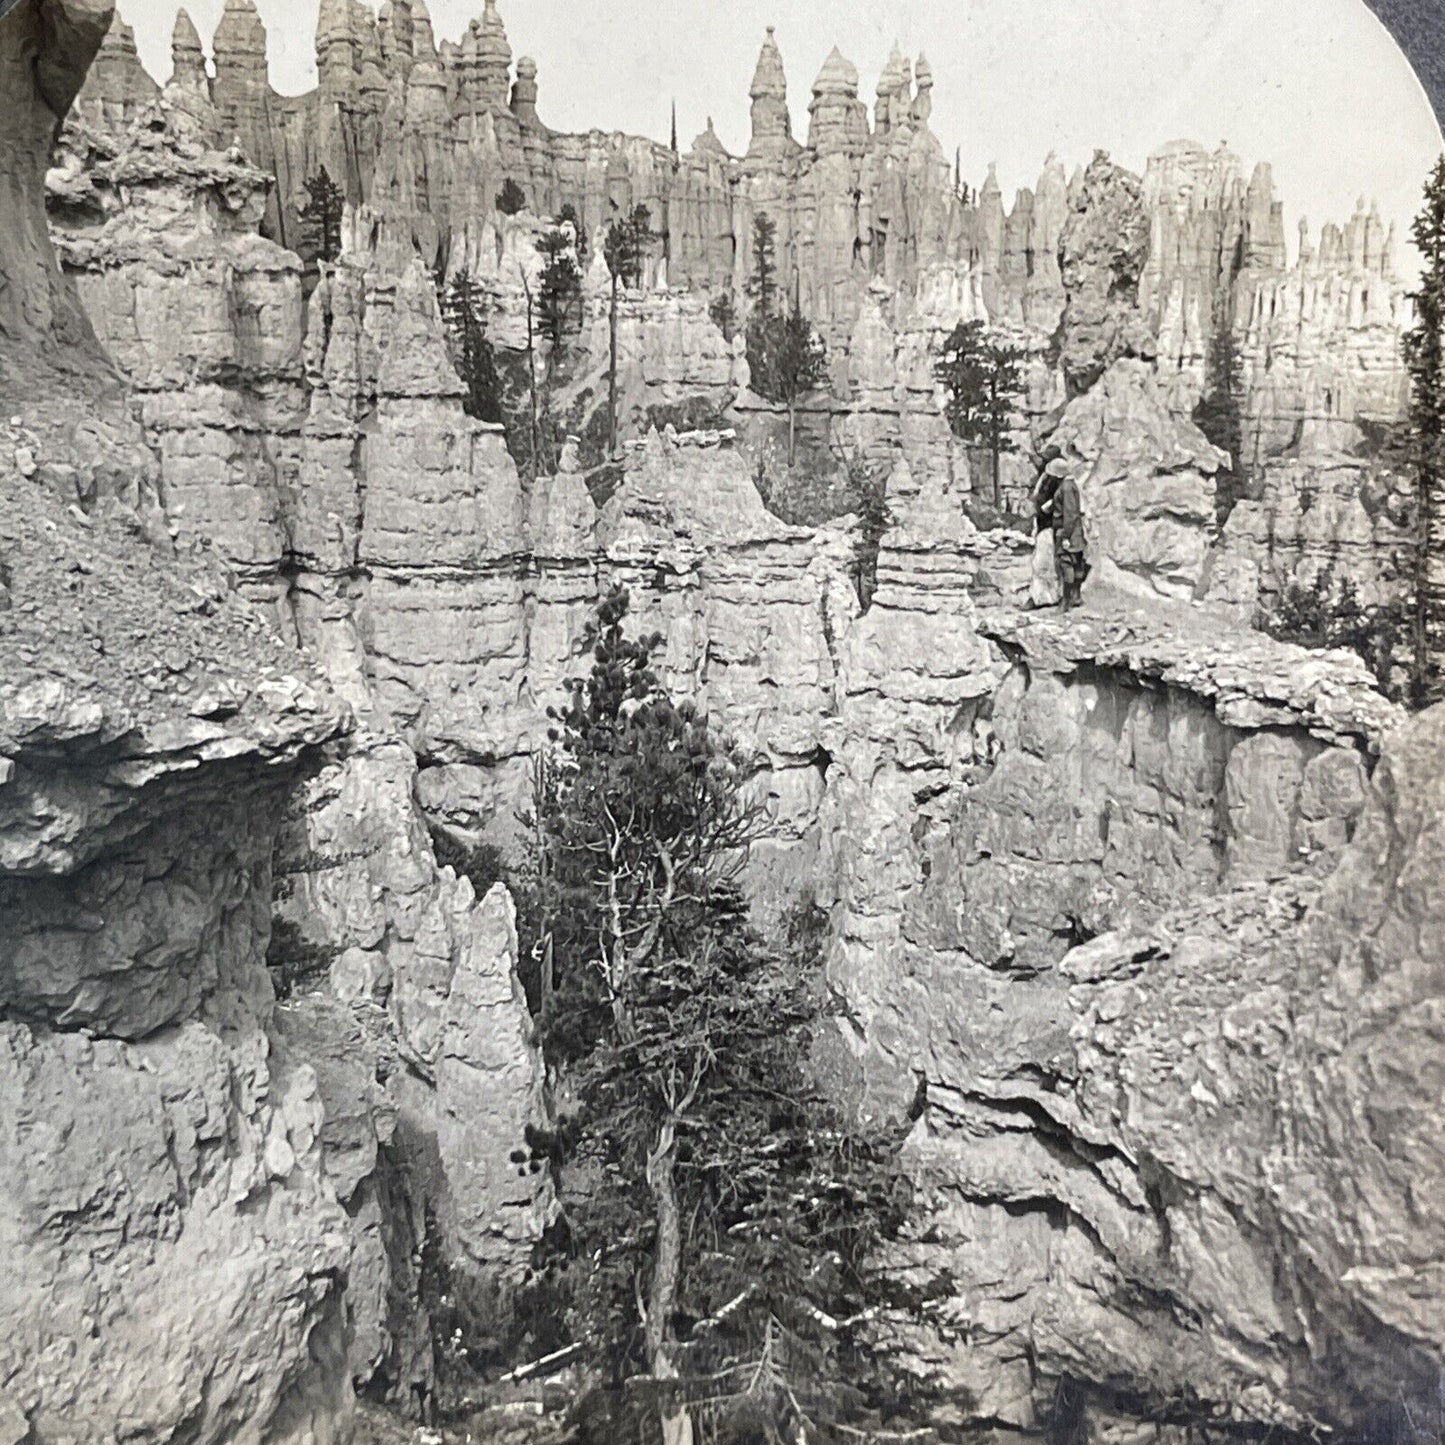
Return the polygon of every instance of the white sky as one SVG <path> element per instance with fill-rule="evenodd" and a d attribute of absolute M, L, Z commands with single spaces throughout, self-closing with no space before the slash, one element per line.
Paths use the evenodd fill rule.
<path fill-rule="evenodd" d="M 1358 196 L 1377 197 L 1387 218 L 1406 224 L 1417 207 L 1425 175 L 1442 149 L 1440 132 L 1425 96 L 1401 50 L 1360 0 L 853 0 L 499 0 L 514 52 L 538 60 L 542 119 L 558 130 L 621 129 L 666 140 L 673 97 L 684 148 L 713 114 L 723 141 L 736 154 L 747 147 L 749 83 L 765 27 L 774 23 L 788 73 L 794 133 L 805 140 L 811 82 L 835 42 L 859 68 L 870 105 L 878 73 L 896 39 L 910 56 L 926 50 L 936 77 L 933 129 L 948 152 L 961 145 L 965 176 L 977 185 L 995 160 L 1005 193 L 1035 182 L 1048 151 L 1057 150 L 1071 170 L 1100 147 L 1139 170 L 1150 151 L 1171 140 L 1228 141 L 1247 163 L 1271 159 L 1292 232 L 1300 215 L 1308 216 L 1316 235 L 1322 220 L 1346 220 Z M 273 82 L 284 93 L 299 93 L 315 83 L 313 40 L 318 0 L 256 0 L 269 32 Z M 176 0 L 118 0 L 153 75 L 166 76 Z M 438 38 L 456 37 L 482 8 L 482 0 L 431 0 Z M 191 15 L 208 44 L 224 0 L 189 0 Z"/>

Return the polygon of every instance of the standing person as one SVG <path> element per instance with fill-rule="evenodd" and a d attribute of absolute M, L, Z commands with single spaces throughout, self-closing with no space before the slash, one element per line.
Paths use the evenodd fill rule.
<path fill-rule="evenodd" d="M 1030 604 L 1035 608 L 1057 607 L 1062 598 L 1053 527 L 1053 510 L 1060 477 L 1047 470 L 1039 483 L 1034 496 L 1035 512 L 1035 542 L 1031 573 Z"/>
<path fill-rule="evenodd" d="M 1053 495 L 1051 513 L 1056 559 L 1062 590 L 1062 606 L 1066 611 L 1082 605 L 1081 591 L 1089 570 L 1085 555 L 1086 545 L 1081 495 L 1076 481 L 1064 470 Z M 1063 463 L 1052 463 L 1051 467 L 1062 467 Z"/>

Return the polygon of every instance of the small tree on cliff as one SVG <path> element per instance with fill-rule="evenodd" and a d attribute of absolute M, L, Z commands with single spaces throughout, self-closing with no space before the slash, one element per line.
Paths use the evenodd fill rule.
<path fill-rule="evenodd" d="M 1445 160 L 1443 156 L 1426 184 L 1424 204 L 1413 225 L 1413 239 L 1425 262 L 1419 290 L 1412 295 L 1417 322 L 1405 339 L 1405 356 L 1411 379 L 1411 423 L 1416 479 L 1415 553 L 1413 574 L 1413 689 L 1417 705 L 1426 706 L 1445 697 Z"/>
<path fill-rule="evenodd" d="M 559 227 L 571 225 L 575 238 L 575 250 L 579 268 L 585 272 L 589 258 L 589 246 L 588 237 L 576 207 L 572 202 L 566 202 L 561 206 L 554 224 Z"/>
<path fill-rule="evenodd" d="M 774 315 L 759 308 L 749 321 L 747 332 L 747 353 L 750 369 L 752 390 L 767 400 L 786 407 L 788 415 L 788 466 L 794 465 L 796 450 L 796 406 L 807 394 L 824 386 L 828 379 L 826 346 L 796 301 L 788 311 Z"/>
<path fill-rule="evenodd" d="M 324 165 L 319 172 L 304 182 L 308 200 L 300 212 L 302 243 L 308 250 L 324 263 L 333 263 L 340 257 L 342 246 L 342 230 L 345 208 L 345 196 Z"/>
<path fill-rule="evenodd" d="M 738 315 L 733 293 L 730 289 L 720 293 L 711 300 L 708 310 L 710 318 L 730 345 L 737 333 Z"/>
<path fill-rule="evenodd" d="M 1206 391 L 1194 411 L 1193 420 L 1209 441 L 1230 455 L 1229 477 L 1220 479 L 1217 497 L 1218 518 L 1221 526 L 1247 491 L 1248 476 L 1244 455 L 1245 446 L 1243 400 L 1245 393 L 1244 365 L 1226 303 L 1225 314 L 1216 324 L 1207 360 Z"/>
<path fill-rule="evenodd" d="M 567 1076 L 577 1113 L 563 1125 L 565 1168 L 586 1185 L 566 1191 L 573 1258 L 581 1274 L 572 1327 L 624 1401 L 641 1402 L 668 1442 L 690 1442 L 695 1415 L 752 1417 L 759 1439 L 793 1439 L 809 1420 L 849 1408 L 866 1365 L 854 1334 L 872 1288 L 863 1261 L 900 1206 L 888 1142 L 850 1135 L 803 1074 L 811 1030 L 821 1016 L 816 961 L 805 948 L 768 949 L 752 931 L 736 879 L 759 820 L 741 794 L 745 762 L 716 736 L 704 715 L 667 697 L 650 663 L 660 637 L 627 637 L 628 594 L 618 588 L 605 599 L 590 630 L 591 674 L 572 683 L 535 801 L 542 846 L 542 925 L 555 979 L 542 1020 L 549 1062 Z M 620 1441 L 656 1434 L 616 1420 L 604 1438 Z"/>
<path fill-rule="evenodd" d="M 770 316 L 775 308 L 778 291 L 776 249 L 776 223 L 764 212 L 756 217 L 753 224 L 751 243 L 752 268 L 746 283 L 746 291 L 757 311 Z"/>
<path fill-rule="evenodd" d="M 1237 239 L 1223 264 L 1221 284 L 1216 288 L 1211 320 L 1211 342 L 1206 362 L 1205 391 L 1194 411 L 1193 420 L 1209 441 L 1230 455 L 1230 473 L 1220 477 L 1217 492 L 1217 514 L 1221 527 L 1248 490 L 1249 476 L 1245 456 L 1245 415 L 1246 381 L 1244 360 L 1236 335 L 1236 288 L 1244 263 L 1243 239 Z"/>
<path fill-rule="evenodd" d="M 603 252 L 610 278 L 609 324 L 610 345 L 608 378 L 609 388 L 609 456 L 616 456 L 618 444 L 618 417 L 617 394 L 619 304 L 621 288 L 625 286 L 640 287 L 648 248 L 654 237 L 650 212 L 646 206 L 637 205 L 629 214 L 613 221 L 605 233 Z"/>
<path fill-rule="evenodd" d="M 518 214 L 526 207 L 526 197 L 521 187 L 515 179 L 509 177 L 505 181 L 495 200 L 496 208 L 502 215 L 513 216 Z"/>
<path fill-rule="evenodd" d="M 486 326 L 484 294 L 468 270 L 462 269 L 443 290 L 441 301 L 442 315 L 454 364 L 466 390 L 463 406 L 468 415 L 480 421 L 500 424 L 503 420 L 502 388 Z"/>
<path fill-rule="evenodd" d="M 985 322 L 960 323 L 943 343 L 934 365 L 935 378 L 946 394 L 945 411 L 952 433 L 969 448 L 987 448 L 992 459 L 993 506 L 1001 506 L 1001 458 L 1020 449 L 1013 432 L 1014 418 L 1025 392 L 1021 368 L 1026 355 L 1021 349 L 990 336 Z"/>
<path fill-rule="evenodd" d="M 542 329 L 556 351 L 563 348 L 567 335 L 579 328 L 581 319 L 581 277 L 577 249 L 577 233 L 560 215 L 557 223 L 538 238 L 537 248 L 544 261 L 538 285 L 538 310 Z"/>

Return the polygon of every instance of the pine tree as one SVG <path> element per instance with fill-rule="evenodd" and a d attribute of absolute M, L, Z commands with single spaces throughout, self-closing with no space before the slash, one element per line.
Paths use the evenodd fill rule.
<path fill-rule="evenodd" d="M 1013 430 L 1015 416 L 1024 395 L 1022 365 L 1026 355 L 1019 347 L 991 338 L 985 322 L 960 323 L 943 343 L 934 365 L 935 379 L 946 392 L 945 412 L 953 434 L 968 447 L 987 447 L 992 459 L 993 506 L 1001 506 L 1001 458 L 1020 449 Z"/>
<path fill-rule="evenodd" d="M 555 225 L 560 226 L 571 225 L 575 238 L 575 247 L 579 268 L 585 272 L 590 254 L 588 237 L 576 207 L 572 202 L 565 202 L 557 214 Z"/>
<path fill-rule="evenodd" d="M 496 208 L 502 215 L 511 216 L 518 214 L 525 209 L 526 203 L 525 193 L 515 179 L 508 177 L 496 197 Z"/>
<path fill-rule="evenodd" d="M 497 424 L 503 422 L 502 389 L 495 362 L 495 356 L 488 337 L 485 316 L 485 296 L 468 270 L 462 269 L 443 291 L 441 308 L 450 348 L 459 376 L 467 390 L 463 405 L 467 414 L 477 420 Z"/>
<path fill-rule="evenodd" d="M 566 225 L 560 215 L 556 224 L 537 239 L 537 250 L 544 260 L 538 287 L 538 310 L 542 329 L 557 352 L 563 348 L 567 334 L 581 325 L 581 274 L 576 253 L 575 232 Z"/>
<path fill-rule="evenodd" d="M 1218 518 L 1221 526 L 1247 491 L 1248 477 L 1244 455 L 1245 448 L 1243 402 L 1245 391 L 1244 362 L 1225 306 L 1226 315 L 1216 323 L 1207 360 L 1206 391 L 1193 413 L 1193 420 L 1210 442 L 1230 455 L 1230 474 L 1220 482 L 1217 499 Z"/>
<path fill-rule="evenodd" d="M 342 230 L 345 208 L 345 196 L 324 165 L 319 173 L 307 179 L 305 185 L 308 199 L 300 214 L 302 243 L 305 248 L 320 261 L 331 264 L 340 257 L 342 246 Z"/>
<path fill-rule="evenodd" d="M 756 217 L 753 224 L 751 247 L 752 269 L 746 283 L 746 292 L 758 312 L 769 316 L 773 313 L 777 295 L 776 223 L 764 212 Z"/>
<path fill-rule="evenodd" d="M 803 397 L 827 384 L 828 372 L 825 344 L 796 302 L 788 311 L 775 315 L 759 307 L 749 322 L 747 333 L 747 353 L 750 369 L 752 390 L 766 399 L 787 408 L 789 425 L 787 464 L 794 465 L 796 450 L 796 406 Z"/>
<path fill-rule="evenodd" d="M 875 1296 L 865 1262 L 878 1238 L 898 1222 L 901 1202 L 887 1138 L 854 1135 L 819 1097 L 804 1071 L 812 1032 L 822 1017 L 820 956 L 804 947 L 768 948 L 752 930 L 736 879 L 760 818 L 743 798 L 748 762 L 718 737 L 700 711 L 668 698 L 651 664 L 661 638 L 627 636 L 628 595 L 618 588 L 605 599 L 588 631 L 591 673 L 572 682 L 537 793 L 542 925 L 555 980 L 542 1016 L 550 1067 L 565 1075 L 575 1107 L 554 1144 L 553 1162 L 589 1183 L 566 1191 L 572 1257 L 584 1277 L 574 1299 L 573 1338 L 660 1424 L 664 1442 L 691 1441 L 694 1416 L 752 1425 L 758 1439 L 813 1438 L 813 1423 L 849 1410 L 866 1366 L 849 1330 Z M 613 1422 L 607 1440 L 657 1439 L 656 1424 Z"/>
<path fill-rule="evenodd" d="M 618 448 L 618 407 L 617 402 L 619 309 L 620 291 L 623 286 L 640 286 L 649 246 L 654 238 L 649 209 L 637 204 L 629 214 L 611 222 L 604 238 L 603 253 L 610 277 L 609 325 L 610 343 L 608 379 L 609 385 L 609 457 L 616 457 Z"/>
<path fill-rule="evenodd" d="M 1417 321 L 1405 339 L 1405 357 L 1411 380 L 1411 425 L 1416 475 L 1415 551 L 1413 585 L 1413 689 L 1417 705 L 1430 705 L 1445 698 L 1445 160 L 1443 156 L 1426 184 L 1424 206 L 1413 223 L 1412 234 L 1425 266 L 1419 290 L 1412 295 Z"/>
<path fill-rule="evenodd" d="M 720 331 L 730 345 L 737 333 L 738 325 L 737 309 L 732 290 L 730 289 L 719 293 L 710 301 L 708 310 L 710 318 Z"/>

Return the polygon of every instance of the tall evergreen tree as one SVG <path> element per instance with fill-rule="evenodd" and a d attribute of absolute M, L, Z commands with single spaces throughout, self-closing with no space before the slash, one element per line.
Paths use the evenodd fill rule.
<path fill-rule="evenodd" d="M 559 215 L 557 222 L 537 239 L 537 248 L 544 261 L 538 285 L 538 310 L 542 330 L 557 352 L 563 348 L 568 333 L 576 330 L 581 325 L 581 275 L 576 248 L 576 234 Z"/>
<path fill-rule="evenodd" d="M 1427 183 L 1423 207 L 1413 223 L 1412 235 L 1425 264 L 1419 290 L 1412 294 L 1417 320 L 1405 339 L 1405 356 L 1411 380 L 1411 417 L 1416 483 L 1415 549 L 1413 587 L 1413 687 L 1417 705 L 1428 705 L 1445 699 L 1445 160 L 1442 156 Z"/>
<path fill-rule="evenodd" d="M 319 172 L 304 181 L 308 199 L 300 214 L 302 244 L 318 259 L 329 264 L 339 259 L 342 247 L 342 230 L 345 208 L 345 195 L 323 165 Z"/>
<path fill-rule="evenodd" d="M 554 223 L 558 226 L 571 225 L 575 238 L 575 248 L 579 268 L 585 272 L 589 261 L 590 253 L 588 236 L 576 207 L 572 202 L 566 202 L 561 207 Z"/>
<path fill-rule="evenodd" d="M 935 378 L 946 394 L 945 412 L 953 434 L 968 447 L 988 448 L 992 464 L 993 504 L 1001 506 L 1001 458 L 1020 449 L 1014 435 L 1014 418 L 1023 397 L 1022 365 L 1026 354 L 1013 345 L 991 337 L 985 322 L 960 323 L 943 343 L 934 365 Z"/>
<path fill-rule="evenodd" d="M 1243 402 L 1245 394 L 1244 361 L 1235 336 L 1229 301 L 1221 306 L 1223 313 L 1216 322 L 1206 365 L 1206 391 L 1194 411 L 1193 420 L 1210 442 L 1230 455 L 1230 472 L 1227 478 L 1221 478 L 1217 498 L 1218 519 L 1222 525 L 1247 491 L 1248 481 L 1245 447 Z"/>
<path fill-rule="evenodd" d="M 583 1279 L 575 1294 L 573 1332 L 627 1400 L 639 1397 L 669 1445 L 692 1441 L 694 1419 L 744 1426 L 731 1439 L 827 1439 L 813 1425 L 848 1411 L 865 1367 L 853 1332 L 873 1296 L 865 1257 L 898 1216 L 889 1141 L 852 1134 L 816 1093 L 805 1072 L 811 1032 L 822 1016 L 818 957 L 804 948 L 769 949 L 751 929 L 736 878 L 759 819 L 742 794 L 748 763 L 714 734 L 705 715 L 666 696 L 650 660 L 661 638 L 627 636 L 628 594 L 618 588 L 604 600 L 588 633 L 591 673 L 571 683 L 535 802 L 543 849 L 540 908 L 555 981 L 542 1015 L 549 1064 L 566 1078 L 576 1111 L 562 1125 L 562 1169 L 587 1180 L 586 1188 L 566 1190 L 572 1256 Z M 657 1426 L 616 1420 L 604 1438 L 617 1442 L 657 1438 Z"/>
<path fill-rule="evenodd" d="M 757 311 L 769 317 L 774 313 L 778 292 L 776 246 L 776 224 L 768 214 L 762 213 L 754 219 L 751 241 L 751 271 L 746 282 L 746 292 Z"/>
<path fill-rule="evenodd" d="M 469 416 L 484 422 L 499 423 L 503 422 L 502 389 L 486 327 L 485 295 L 468 270 L 462 269 L 443 290 L 441 301 L 442 314 L 454 363 L 465 388 L 464 409 Z"/>
<path fill-rule="evenodd" d="M 617 399 L 619 302 L 621 289 L 625 286 L 640 287 L 649 247 L 654 238 L 650 212 L 645 205 L 636 205 L 630 213 L 613 221 L 605 234 L 603 252 L 610 278 L 609 323 L 609 456 L 615 457 L 618 449 L 618 410 Z"/>

